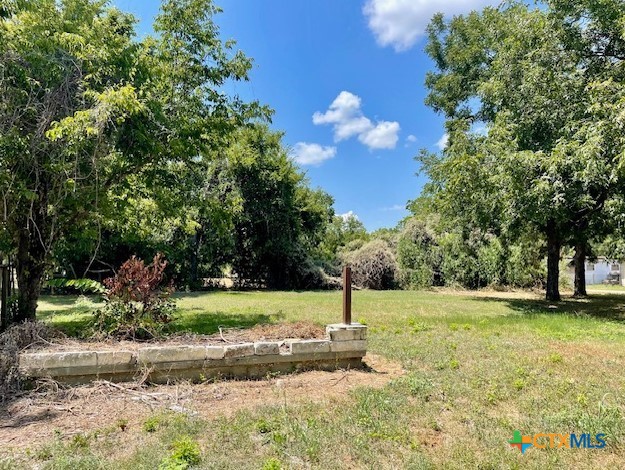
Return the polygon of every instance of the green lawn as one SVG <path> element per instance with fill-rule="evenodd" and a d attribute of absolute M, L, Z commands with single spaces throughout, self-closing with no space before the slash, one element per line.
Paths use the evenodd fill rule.
<path fill-rule="evenodd" d="M 625 373 L 625 297 L 618 293 L 550 304 L 526 293 L 386 292 L 354 291 L 354 318 L 370 326 L 370 351 L 400 362 L 408 372 L 381 389 L 357 388 L 345 400 L 333 402 L 322 408 L 313 405 L 267 406 L 238 412 L 232 417 L 181 418 L 155 414 L 155 432 L 144 432 L 136 448 L 117 454 L 110 438 L 90 441 L 84 446 L 60 442 L 48 444 L 41 468 L 156 468 L 183 447 L 198 446 L 201 456 L 200 468 L 538 468 L 622 468 L 625 464 Z M 175 328 L 211 334 L 219 326 L 240 326 L 305 319 L 324 324 L 341 320 L 341 292 L 216 292 L 178 295 L 180 311 Z M 507 443 L 517 429 L 523 434 L 550 433 L 606 433 L 606 449 L 530 449 L 523 455 Z M 40 318 L 73 333 L 89 323 L 85 302 L 78 306 L 72 297 L 44 298 L 40 304 Z"/>

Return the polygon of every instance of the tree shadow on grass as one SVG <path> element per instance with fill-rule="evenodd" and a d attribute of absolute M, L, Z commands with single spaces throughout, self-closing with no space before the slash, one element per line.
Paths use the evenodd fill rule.
<path fill-rule="evenodd" d="M 37 320 L 45 322 L 70 337 L 83 338 L 92 334 L 93 318 L 91 314 L 93 310 L 83 307 L 75 307 L 61 310 L 40 312 L 37 313 Z"/>
<path fill-rule="evenodd" d="M 181 291 L 176 291 L 172 296 L 173 298 L 178 299 L 191 299 L 205 297 L 212 295 L 219 294 L 232 295 L 236 296 L 241 295 L 250 295 L 260 292 L 257 290 L 251 290 L 247 291 L 243 290 L 217 289 L 204 289 L 206 290 L 193 291 L 189 292 Z"/>
<path fill-rule="evenodd" d="M 54 322 L 53 326 L 69 337 L 78 338 L 88 338 L 93 332 L 93 319 L 91 315 L 85 317 L 66 319 L 68 320 L 59 320 Z"/>
<path fill-rule="evenodd" d="M 504 303 L 514 311 L 529 317 L 543 315 L 558 315 L 601 319 L 604 320 L 625 323 L 625 297 L 618 294 L 594 295 L 590 294 L 587 298 L 581 298 L 565 297 L 559 302 L 553 302 L 544 300 L 532 299 L 519 299 L 500 297 L 481 297 L 475 298 L 480 301 Z"/>
<path fill-rule="evenodd" d="M 250 328 L 256 325 L 272 323 L 282 320 L 285 316 L 281 311 L 273 314 L 259 312 L 255 313 L 235 314 L 218 311 L 208 312 L 202 309 L 191 309 L 198 310 L 198 313 L 187 313 L 175 316 L 174 320 L 166 328 L 166 333 L 186 332 L 209 335 L 219 332 L 219 328 Z M 39 315 L 40 320 L 48 322 L 69 337 L 82 338 L 90 336 L 93 331 L 93 317 L 86 309 L 72 308 L 67 310 L 52 312 L 44 312 Z"/>
<path fill-rule="evenodd" d="M 200 334 L 211 334 L 218 333 L 220 328 L 250 328 L 256 325 L 263 324 L 273 323 L 286 317 L 282 312 L 271 314 L 261 312 L 240 314 L 227 313 L 220 311 L 207 312 L 201 309 L 197 309 L 203 313 L 190 313 L 180 316 L 172 323 L 168 329 L 171 332 L 183 332 L 185 331 Z"/>
<path fill-rule="evenodd" d="M 40 300 L 49 304 L 60 307 L 68 307 L 74 305 L 78 297 L 77 295 L 41 295 Z M 87 296 L 95 300 L 96 296 Z"/>

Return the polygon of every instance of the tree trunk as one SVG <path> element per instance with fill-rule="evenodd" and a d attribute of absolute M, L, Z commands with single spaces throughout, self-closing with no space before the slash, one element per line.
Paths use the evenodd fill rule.
<path fill-rule="evenodd" d="M 560 258 L 561 242 L 554 227 L 549 227 L 547 234 L 547 275 L 546 300 L 551 301 L 557 301 L 561 300 L 559 289 L 559 266 Z"/>
<path fill-rule="evenodd" d="M 574 269 L 575 273 L 574 280 L 574 296 L 579 297 L 583 297 L 587 296 L 585 276 L 586 247 L 586 244 L 582 242 L 578 242 L 575 247 L 574 264 Z"/>
<path fill-rule="evenodd" d="M 14 320 L 15 322 L 34 321 L 36 317 L 37 300 L 38 300 L 45 271 L 46 251 L 44 247 L 41 243 L 26 226 L 19 233 L 18 247 L 16 261 L 16 268 L 18 284 L 17 309 L 17 314 Z"/>
<path fill-rule="evenodd" d="M 190 277 L 189 281 L 191 289 L 195 290 L 196 289 L 203 286 L 199 282 L 198 268 L 200 252 L 202 244 L 203 238 L 203 232 L 202 228 L 198 228 L 195 233 L 193 237 L 192 250 L 191 254 L 190 267 Z"/>

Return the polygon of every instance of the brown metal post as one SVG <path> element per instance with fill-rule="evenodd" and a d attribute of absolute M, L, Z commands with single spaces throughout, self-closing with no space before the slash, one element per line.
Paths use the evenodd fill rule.
<path fill-rule="evenodd" d="M 343 324 L 351 324 L 351 293 L 352 289 L 351 276 L 351 267 L 344 267 L 343 270 Z"/>

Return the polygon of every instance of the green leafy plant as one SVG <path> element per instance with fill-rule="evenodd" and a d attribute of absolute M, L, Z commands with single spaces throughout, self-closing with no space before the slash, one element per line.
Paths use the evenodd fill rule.
<path fill-rule="evenodd" d="M 186 436 L 174 441 L 171 447 L 171 454 L 164 459 L 159 466 L 159 470 L 185 470 L 191 466 L 199 464 L 201 460 L 201 452 L 198 444 L 187 436 Z"/>
<path fill-rule="evenodd" d="M 270 458 L 270 459 L 264 461 L 262 468 L 262 470 L 280 470 L 283 468 L 280 461 L 278 459 L 274 458 Z"/>
<path fill-rule="evenodd" d="M 152 433 L 156 431 L 160 425 L 160 420 L 158 416 L 150 416 L 143 424 L 143 429 L 145 432 Z"/>
<path fill-rule="evenodd" d="M 150 265 L 146 266 L 142 260 L 133 256 L 122 265 L 115 277 L 107 279 L 103 282 L 108 289 L 105 295 L 105 307 L 95 312 L 95 326 L 97 333 L 120 338 L 145 339 L 155 337 L 162 333 L 163 326 L 170 322 L 175 308 L 175 303 L 171 297 L 173 289 L 170 284 L 166 286 L 164 273 L 167 263 L 161 254 L 157 254 Z"/>
<path fill-rule="evenodd" d="M 47 286 L 54 288 L 72 288 L 78 290 L 81 294 L 85 293 L 102 294 L 106 294 L 106 287 L 100 282 L 90 279 L 51 279 L 47 281 Z"/>

